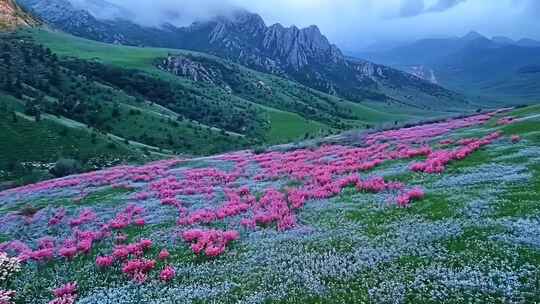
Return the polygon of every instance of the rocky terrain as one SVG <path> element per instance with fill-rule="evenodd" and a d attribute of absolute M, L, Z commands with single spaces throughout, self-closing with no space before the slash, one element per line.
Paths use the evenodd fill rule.
<path fill-rule="evenodd" d="M 16 4 L 14 0 L 2 0 L 0 3 L 0 30 L 11 29 L 11 30 L 17 28 L 21 26 L 33 26 L 39 24 L 36 20 L 24 11 Z"/>
<path fill-rule="evenodd" d="M 200 61 L 201 58 L 190 57 L 181 55 L 169 55 L 158 63 L 157 62 L 157 67 L 162 70 L 167 71 L 177 76 L 184 77 L 196 82 L 203 82 L 224 88 L 227 92 L 231 93 L 231 87 L 224 81 L 225 77 L 223 74 L 221 69 L 217 69 L 207 62 L 206 64 Z M 220 66 L 226 69 L 223 64 Z M 234 69 L 231 66 L 230 69 Z"/>

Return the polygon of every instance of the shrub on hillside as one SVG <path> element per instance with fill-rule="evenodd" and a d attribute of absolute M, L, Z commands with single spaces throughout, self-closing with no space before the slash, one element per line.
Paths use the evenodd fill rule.
<path fill-rule="evenodd" d="M 82 171 L 82 167 L 79 161 L 72 159 L 61 159 L 56 162 L 56 163 L 54 167 L 50 170 L 51 174 L 52 174 L 57 177 L 62 177 L 74 174 L 79 173 Z"/>

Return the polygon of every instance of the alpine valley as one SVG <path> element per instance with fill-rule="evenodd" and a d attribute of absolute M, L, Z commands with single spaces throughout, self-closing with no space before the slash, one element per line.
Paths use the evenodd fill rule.
<path fill-rule="evenodd" d="M 92 2 L 96 7 L 106 7 L 107 20 L 87 6 L 84 10 L 66 0 L 23 0 L 18 4 L 7 2 L 21 22 L 11 22 L 20 30 L 6 32 L 1 40 L 5 58 L 1 62 L 4 102 L 2 127 L 11 131 L 3 134 L 5 141 L 18 143 L 1 152 L 0 162 L 5 171 L 5 180 L 19 179 L 18 183 L 42 178 L 40 172 L 60 158 L 77 159 L 84 168 L 96 168 L 126 161 L 142 161 L 175 154 L 206 155 L 224 151 L 282 143 L 330 134 L 353 128 L 370 128 L 449 116 L 475 110 L 481 106 L 470 102 L 467 97 L 408 73 L 359 59 L 349 59 L 314 26 L 304 29 L 286 28 L 278 24 L 267 27 L 259 15 L 240 10 L 229 16 L 220 16 L 179 29 L 167 23 L 160 27 L 145 27 L 127 20 L 130 15 L 119 7 L 104 1 Z"/>
<path fill-rule="evenodd" d="M 150 1 L 164 18 L 154 25 L 138 18 L 148 12 L 133 9 L 140 1 L 103 0 L 0 0 L 0 304 L 75 304 L 242 303 L 246 304 L 353 303 L 539 303 L 540 247 L 540 42 L 499 36 L 488 38 L 474 31 L 463 37 L 427 39 L 358 52 L 342 51 L 314 25 L 303 28 L 265 23 L 268 13 L 259 9 L 260 15 L 235 7 L 180 24 L 189 4 L 202 11 L 237 1 L 169 1 L 177 10 L 163 10 L 165 1 Z M 378 18 L 377 30 L 393 22 L 407 22 L 454 12 L 473 1 L 382 1 L 358 0 L 368 12 L 378 5 L 399 13 Z M 284 7 L 330 3 L 344 16 L 348 1 L 290 1 Z M 518 8 L 533 1 L 496 1 Z M 466 20 L 475 12 L 461 10 Z"/>
<path fill-rule="evenodd" d="M 490 39 L 474 31 L 462 37 L 425 39 L 399 46 L 388 50 L 373 52 L 367 51 L 356 53 L 356 55 L 409 72 L 430 81 L 470 96 L 475 96 L 481 100 L 489 100 L 503 104 L 512 104 L 525 103 L 540 99 L 540 41 L 525 38 L 515 41 L 505 36 L 495 36 Z"/>

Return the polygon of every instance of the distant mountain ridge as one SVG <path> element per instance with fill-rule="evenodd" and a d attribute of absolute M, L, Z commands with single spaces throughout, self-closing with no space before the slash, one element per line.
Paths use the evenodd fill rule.
<path fill-rule="evenodd" d="M 530 39 L 524 39 L 517 41 L 501 36 L 497 36 L 490 39 L 476 32 L 472 32 L 462 37 L 439 39 L 424 39 L 386 51 L 375 52 L 357 53 L 358 57 L 406 71 L 429 80 L 436 79 L 439 84 L 462 93 L 472 94 L 485 98 L 517 102 L 532 102 L 540 98 L 540 73 L 537 72 L 540 65 L 540 42 L 537 47 L 535 41 Z"/>
<path fill-rule="evenodd" d="M 195 50 L 222 57 L 260 71 L 274 74 L 293 79 L 312 88 L 358 102 L 369 100 L 412 104 L 422 108 L 429 107 L 459 107 L 467 104 L 464 98 L 460 95 L 424 80 L 416 76 L 365 61 L 347 59 L 337 47 L 329 42 L 316 26 L 300 29 L 296 27 L 284 27 L 278 23 L 267 27 L 260 15 L 239 11 L 228 17 L 216 17 L 208 21 L 195 23 L 190 26 L 179 28 L 167 23 L 160 28 L 145 27 L 123 19 L 106 20 L 98 19 L 86 10 L 80 10 L 66 0 L 20 0 L 23 4 L 54 27 L 75 35 L 103 42 L 129 45 L 161 47 Z"/>

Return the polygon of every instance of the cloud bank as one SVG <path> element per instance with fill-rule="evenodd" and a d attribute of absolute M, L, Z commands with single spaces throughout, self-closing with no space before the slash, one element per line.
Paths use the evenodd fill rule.
<path fill-rule="evenodd" d="M 236 9 L 243 8 L 260 14 L 268 24 L 279 22 L 286 26 L 294 25 L 302 27 L 317 24 L 329 39 L 343 48 L 353 50 L 376 42 L 403 41 L 437 36 L 459 36 L 474 30 L 489 36 L 504 35 L 516 39 L 524 37 L 540 39 L 540 0 L 106 0 L 131 12 L 130 18 L 142 24 L 157 26 L 166 22 L 180 26 L 187 25 L 195 21 L 206 20 L 220 14 L 227 14 Z M 98 2 L 104 0 L 71 0 L 81 2 Z"/>

